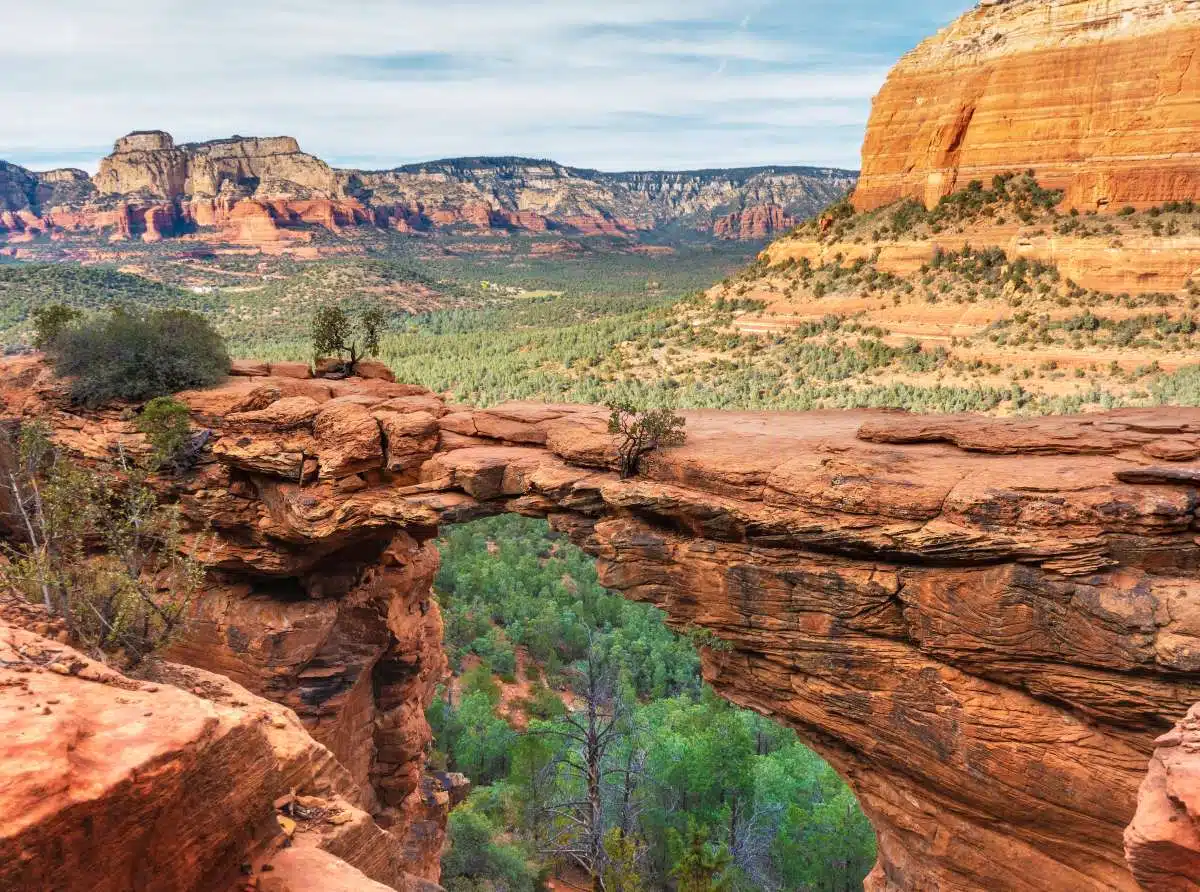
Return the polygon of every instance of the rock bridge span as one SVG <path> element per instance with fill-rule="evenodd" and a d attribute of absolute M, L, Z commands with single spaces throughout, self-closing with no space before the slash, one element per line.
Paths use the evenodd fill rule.
<path fill-rule="evenodd" d="M 881 856 L 868 889 L 1134 889 L 1122 844 L 1155 743 L 1200 697 L 1200 548 L 1196 532 L 1200 468 L 1200 409 L 1132 410 L 1073 418 L 920 417 L 898 412 L 687 413 L 687 445 L 650 457 L 641 478 L 620 480 L 603 409 L 523 403 L 476 410 L 390 380 L 311 380 L 296 368 L 247 365 L 220 387 L 181 395 L 197 423 L 214 431 L 211 457 L 164 489 L 180 504 L 211 572 L 194 627 L 171 655 L 291 707 L 370 794 L 372 810 L 406 836 L 411 856 L 436 877 L 436 842 L 421 821 L 421 769 L 429 734 L 422 713 L 444 668 L 440 620 L 431 593 L 438 526 L 497 511 L 543 516 L 596 558 L 603 584 L 664 609 L 673 626 L 707 628 L 730 647 L 703 653 L 705 677 L 723 696 L 791 725 L 847 778 L 877 830 Z M 36 360 L 8 360 L 0 392 L 6 416 L 48 416 L 63 447 L 98 461 L 140 443 L 131 423 L 117 413 L 79 414 L 65 405 L 59 386 Z M 1161 876 L 1162 827 L 1145 823 L 1131 833 L 1131 864 L 1148 885 Z M 1171 832 L 1191 826 L 1181 803 L 1161 796 L 1156 804 L 1184 816 Z"/>

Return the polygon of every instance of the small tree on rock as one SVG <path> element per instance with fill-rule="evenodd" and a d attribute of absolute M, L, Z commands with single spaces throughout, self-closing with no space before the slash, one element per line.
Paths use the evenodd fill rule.
<path fill-rule="evenodd" d="M 642 457 L 660 448 L 682 446 L 686 442 L 685 419 L 668 409 L 641 411 L 628 402 L 612 402 L 607 405 L 611 412 L 608 427 L 609 433 L 618 437 L 619 469 L 622 478 L 634 477 L 640 472 Z"/>
<path fill-rule="evenodd" d="M 342 371 L 350 375 L 359 361 L 370 356 L 377 355 L 386 321 L 383 311 L 377 307 L 371 307 L 364 310 L 354 319 L 338 305 L 326 304 L 318 308 L 312 319 L 312 344 L 315 358 L 335 357 L 343 362 Z"/>
<path fill-rule="evenodd" d="M 146 405 L 137 420 L 138 430 L 146 436 L 151 449 L 149 461 L 152 470 L 172 469 L 179 470 L 195 456 L 188 456 L 193 440 L 189 422 L 190 412 L 186 405 L 170 397 L 156 397 Z"/>

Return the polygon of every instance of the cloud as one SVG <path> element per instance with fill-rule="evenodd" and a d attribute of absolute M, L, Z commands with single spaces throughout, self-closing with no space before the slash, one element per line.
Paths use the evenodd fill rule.
<path fill-rule="evenodd" d="M 564 3 L 559 0 L 225 0 L 162 0 L 154 5 L 137 0 L 4 0 L 6 28 L 23 37 L 6 48 L 7 77 L 0 126 L 0 157 L 38 167 L 96 157 L 116 136 L 133 129 L 164 128 L 186 141 L 236 134 L 295 134 L 304 148 L 341 165 L 384 166 L 451 155 L 526 154 L 604 169 L 804 163 L 857 167 L 859 144 L 872 97 L 897 57 L 969 5 L 970 0 L 913 0 L 903 5 L 875 0 L 627 0 Z"/>

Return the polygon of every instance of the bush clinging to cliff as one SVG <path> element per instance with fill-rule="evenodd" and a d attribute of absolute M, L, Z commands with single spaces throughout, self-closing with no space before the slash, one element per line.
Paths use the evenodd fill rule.
<path fill-rule="evenodd" d="M 119 661 L 134 667 L 176 637 L 187 621 L 189 605 L 200 588 L 204 573 L 199 563 L 186 553 L 178 509 L 160 505 L 140 469 L 124 466 L 121 474 L 104 475 L 76 463 L 53 447 L 47 428 L 36 424 L 0 436 L 0 459 L 7 468 L 1 488 L 14 539 L 0 545 L 7 560 L 0 565 L 0 597 L 20 597 L 42 605 L 50 616 L 58 618 L 79 647 L 116 656 Z"/>
<path fill-rule="evenodd" d="M 686 440 L 685 420 L 668 409 L 655 409 L 641 412 L 629 402 L 612 402 L 608 406 L 611 412 L 608 428 L 609 433 L 618 436 L 619 468 L 622 478 L 636 477 L 644 456 L 660 448 L 682 446 Z"/>

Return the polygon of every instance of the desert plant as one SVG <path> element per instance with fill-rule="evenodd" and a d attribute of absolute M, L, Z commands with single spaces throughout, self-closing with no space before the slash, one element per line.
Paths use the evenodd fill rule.
<path fill-rule="evenodd" d="M 312 319 L 311 336 L 314 359 L 334 357 L 344 362 L 343 369 L 347 374 L 352 373 L 355 366 L 361 359 L 378 354 L 380 341 L 386 320 L 383 311 L 375 306 L 363 310 L 355 320 L 342 308 L 334 304 L 324 304 L 318 308 Z"/>
<path fill-rule="evenodd" d="M 610 417 L 608 427 L 609 433 L 618 437 L 619 470 L 622 478 L 630 478 L 638 474 L 644 456 L 660 448 L 682 446 L 686 439 L 684 419 L 669 409 L 639 410 L 629 402 L 609 402 Z"/>
<path fill-rule="evenodd" d="M 83 316 L 82 311 L 56 303 L 36 308 L 32 313 L 34 331 L 33 342 L 34 347 L 39 350 L 47 350 L 55 343 L 64 330 Z"/>
<path fill-rule="evenodd" d="M 75 402 L 94 407 L 116 400 L 140 401 L 190 388 L 214 385 L 229 372 L 229 358 L 223 341 L 207 320 L 197 314 L 180 310 L 155 310 L 140 316 L 118 308 L 105 315 L 86 319 L 63 329 L 50 346 L 49 355 L 58 373 L 71 379 L 71 396 Z"/>
<path fill-rule="evenodd" d="M 146 405 L 137 420 L 137 429 L 146 436 L 151 449 L 149 459 L 151 467 L 155 470 L 171 467 L 179 467 L 183 462 L 193 439 L 189 422 L 190 412 L 186 405 L 170 397 L 156 397 Z"/>
<path fill-rule="evenodd" d="M 40 602 L 50 615 L 61 618 L 74 642 L 83 649 L 113 655 L 122 662 L 134 667 L 171 640 L 184 628 L 190 603 L 200 589 L 203 573 L 200 563 L 186 553 L 178 509 L 161 506 L 139 470 L 126 464 L 108 474 L 90 470 L 56 450 L 44 426 L 33 424 L 0 436 L 0 493 L 13 538 L 2 546 L 7 561 L 0 565 L 0 594 Z"/>

